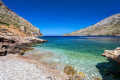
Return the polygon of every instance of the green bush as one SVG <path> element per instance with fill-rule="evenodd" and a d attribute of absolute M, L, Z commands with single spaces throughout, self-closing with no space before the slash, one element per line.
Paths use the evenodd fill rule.
<path fill-rule="evenodd" d="M 4 22 L 1 22 L 0 20 L 0 24 L 9 26 L 9 24 Z"/>

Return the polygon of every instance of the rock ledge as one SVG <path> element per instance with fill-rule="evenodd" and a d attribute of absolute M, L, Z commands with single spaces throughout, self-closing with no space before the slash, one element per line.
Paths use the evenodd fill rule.
<path fill-rule="evenodd" d="M 111 50 L 105 50 L 103 51 L 106 52 L 101 55 L 104 56 L 108 58 L 116 61 L 120 63 L 120 47 L 115 48 L 117 49 Z"/>

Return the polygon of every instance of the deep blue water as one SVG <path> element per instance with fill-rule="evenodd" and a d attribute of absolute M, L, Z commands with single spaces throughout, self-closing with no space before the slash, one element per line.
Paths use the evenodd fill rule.
<path fill-rule="evenodd" d="M 109 37 L 101 36 L 103 37 L 93 36 L 76 36 L 72 37 L 72 36 L 67 37 L 63 36 L 47 36 L 43 37 L 39 37 L 42 39 L 48 40 L 48 42 L 41 44 L 37 44 L 35 47 L 36 49 L 43 50 L 51 51 L 56 53 L 56 56 L 52 57 L 54 58 L 49 59 L 50 61 L 62 63 L 67 65 L 71 65 L 79 72 L 83 72 L 86 76 L 85 80 L 92 80 L 93 77 L 98 78 L 96 77 L 103 78 L 101 74 L 99 69 L 96 66 L 99 64 L 103 63 L 107 63 L 109 62 L 106 57 L 101 56 L 102 52 L 103 54 L 105 49 L 110 50 L 116 49 L 115 48 L 120 46 L 120 37 Z M 59 70 L 59 66 L 60 66 L 59 64 L 58 68 Z"/>

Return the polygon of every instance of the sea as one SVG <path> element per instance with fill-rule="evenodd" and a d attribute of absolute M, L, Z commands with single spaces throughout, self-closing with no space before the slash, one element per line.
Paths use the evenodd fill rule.
<path fill-rule="evenodd" d="M 29 54 L 43 54 L 47 51 L 48 52 L 54 53 L 54 55 L 50 57 L 44 57 L 44 60 L 43 58 L 41 59 L 51 64 L 54 63 L 56 64 L 55 67 L 58 71 L 63 71 L 65 66 L 67 65 L 72 66 L 77 72 L 81 72 L 86 76 L 82 79 L 87 80 L 120 80 L 118 75 L 119 73 L 119 64 L 114 61 L 111 60 L 105 57 L 104 57 L 100 55 L 104 53 L 104 50 L 112 50 L 116 48 L 116 47 L 120 47 L 120 38 L 118 35 L 117 37 L 113 36 L 46 36 L 42 37 L 38 37 L 41 39 L 44 39 L 49 41 L 41 44 L 37 44 L 33 46 L 34 50 Z"/>

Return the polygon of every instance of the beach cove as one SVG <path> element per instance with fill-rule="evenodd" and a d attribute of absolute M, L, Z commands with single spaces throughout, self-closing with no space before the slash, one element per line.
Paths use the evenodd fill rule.
<path fill-rule="evenodd" d="M 81 78 L 84 78 L 82 79 L 89 80 L 99 79 L 103 80 L 105 79 L 118 80 L 113 78 L 110 75 L 106 76 L 107 68 L 113 67 L 112 66 L 113 64 L 106 58 L 100 55 L 105 52 L 103 51 L 107 49 L 109 49 L 107 50 L 113 49 L 120 45 L 119 38 L 120 40 L 120 37 L 100 37 L 96 36 L 92 37 L 88 36 L 78 37 L 62 37 L 55 36 L 57 37 L 40 37 L 40 38 L 48 40 L 48 42 L 41 44 L 37 44 L 33 46 L 34 50 L 32 51 L 26 52 L 26 55 L 30 55 L 30 57 L 32 52 L 32 57 L 36 58 L 39 61 L 44 63 L 47 62 L 50 67 L 51 68 L 57 70 L 61 73 L 64 71 L 64 67 L 68 65 L 73 66 L 76 71 L 79 72 L 80 72 L 86 76 Z M 35 57 L 35 55 L 39 55 L 40 53 L 40 57 Z"/>

